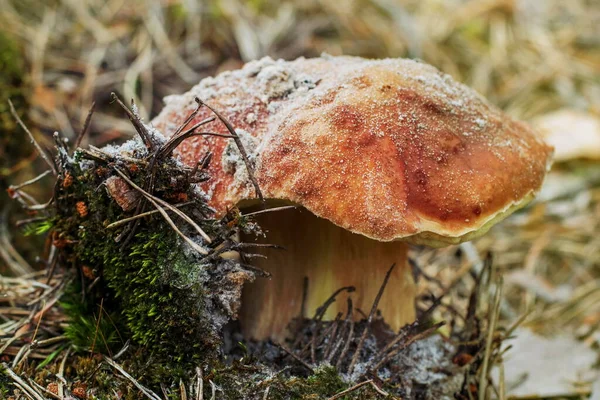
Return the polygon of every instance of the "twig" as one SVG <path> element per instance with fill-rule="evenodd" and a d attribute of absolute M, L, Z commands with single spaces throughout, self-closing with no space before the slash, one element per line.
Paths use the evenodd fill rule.
<path fill-rule="evenodd" d="M 155 393 L 142 385 L 130 375 L 118 364 L 108 357 L 104 356 L 104 361 L 106 362 L 122 374 L 126 378 L 131 382 L 147 397 L 153 400 L 161 400 L 159 396 Z"/>
<path fill-rule="evenodd" d="M 257 181 L 254 175 L 254 168 L 252 164 L 249 159 L 245 149 L 240 139 L 232 125 L 218 112 L 209 105 L 204 102 L 198 98 L 195 99 L 198 104 L 202 104 L 212 111 L 226 127 L 232 136 L 236 144 L 248 171 L 248 175 L 255 189 L 256 194 L 263 204 L 265 203 L 265 200 L 259 186 Z"/>
<path fill-rule="evenodd" d="M 80 145 L 83 138 L 87 132 L 91 123 L 91 119 L 93 114 L 95 110 L 96 103 L 92 102 L 91 106 L 86 118 L 82 129 L 78 135 L 75 141 L 74 146 L 74 150 L 78 148 Z"/>
<path fill-rule="evenodd" d="M 63 335 L 59 336 L 53 337 L 50 338 L 38 341 L 35 345 L 36 348 L 38 348 L 62 342 L 67 340 L 67 337 Z"/>
<path fill-rule="evenodd" d="M 256 274 L 258 277 L 269 278 L 271 277 L 271 273 L 268 272 L 262 269 L 249 264 L 238 262 L 237 266 L 238 266 L 245 269 L 250 271 Z"/>
<path fill-rule="evenodd" d="M 345 351 L 349 346 L 353 332 L 354 325 L 352 323 L 353 309 L 353 305 L 352 300 L 349 296 L 347 299 L 347 305 L 348 311 L 344 323 L 345 326 L 349 326 L 349 334 L 347 338 L 337 363 L 336 364 L 336 368 L 339 370 L 342 360 L 345 355 Z M 330 364 L 334 356 L 344 340 L 344 332 L 340 332 L 340 337 L 332 352 L 327 360 Z"/>
<path fill-rule="evenodd" d="M 486 343 L 484 357 L 481 369 L 481 374 L 479 378 L 479 400 L 485 400 L 487 391 L 488 379 L 488 371 L 491 355 L 491 348 L 496 327 L 500 312 L 500 307 L 503 291 L 503 283 L 501 277 L 497 284 L 492 311 L 489 316 L 490 321 L 488 329 L 488 334 L 486 339 Z"/>
<path fill-rule="evenodd" d="M 41 391 L 46 395 L 54 399 L 60 400 L 64 400 L 58 396 L 47 389 L 40 385 L 30 378 L 28 378 L 28 382 L 33 386 L 40 391 Z"/>
<path fill-rule="evenodd" d="M 337 289 L 320 307 L 318 307 L 313 318 L 315 320 L 321 320 L 323 316 L 329 307 L 335 300 L 336 298 L 341 292 L 346 291 L 350 293 L 354 292 L 357 289 L 353 286 L 348 286 Z"/>
<path fill-rule="evenodd" d="M 231 135 L 226 134 L 222 134 L 211 132 L 190 132 L 188 137 L 197 136 L 212 136 L 217 137 L 234 139 L 235 137 Z"/>
<path fill-rule="evenodd" d="M 8 101 L 9 107 L 11 113 L 21 127 L 28 135 L 31 141 L 42 158 L 48 165 L 52 171 L 55 176 L 58 176 L 57 171 L 54 164 L 51 159 L 46 153 L 35 139 L 33 135 L 23 122 L 16 111 L 12 102 L 9 98 Z"/>
<path fill-rule="evenodd" d="M 155 214 L 160 212 L 157 210 L 152 210 L 147 212 L 141 213 L 134 216 L 122 219 L 114 222 L 105 227 L 106 229 L 110 229 L 118 227 L 132 221 L 151 215 Z M 179 203 L 172 206 L 177 208 L 196 203 L 193 201 L 187 201 L 189 202 Z"/>
<path fill-rule="evenodd" d="M 282 207 L 277 207 L 264 209 L 253 212 L 247 213 L 248 214 L 243 214 L 244 217 L 253 216 L 265 213 L 280 211 L 292 209 L 296 209 L 298 207 L 296 206 L 280 206 Z"/>
<path fill-rule="evenodd" d="M 506 392 L 505 373 L 504 364 L 500 362 L 499 369 L 499 400 L 506 400 Z"/>
<path fill-rule="evenodd" d="M 29 218 L 18 220 L 14 223 L 16 227 L 20 227 L 36 222 L 46 221 L 49 218 L 45 217 L 31 217 L 33 218 Z"/>
<path fill-rule="evenodd" d="M 130 345 L 130 341 L 128 340 L 126 341 L 124 345 L 112 358 L 114 360 L 118 359 L 119 358 L 128 350 Z M 106 314 L 106 311 L 105 312 Z M 107 314 L 108 316 L 108 313 Z"/>
<path fill-rule="evenodd" d="M 96 324 L 93 341 L 92 344 L 90 351 L 93 355 L 97 339 L 97 336 L 99 332 L 99 327 L 101 319 L 103 314 L 102 309 L 103 311 L 103 302 L 104 298 L 102 296 L 100 303 L 100 309 Z"/>
<path fill-rule="evenodd" d="M 355 286 L 346 286 L 348 287 L 343 287 L 335 291 L 315 312 L 313 319 L 316 322 L 320 321 L 329 307 L 335 300 L 336 298 L 341 292 L 346 291 L 349 293 L 355 292 Z M 314 364 L 316 361 L 317 333 L 318 325 L 319 324 L 315 323 L 310 344 L 311 354 L 311 358 Z"/>
<path fill-rule="evenodd" d="M 190 114 L 186 119 L 171 135 L 172 138 L 177 137 L 189 124 L 196 116 L 200 110 L 204 105 L 202 104 L 197 103 L 197 107 Z"/>
<path fill-rule="evenodd" d="M 7 225 L 8 207 L 6 207 L 0 215 L 0 258 L 4 259 L 7 265 L 15 275 L 19 276 L 31 273 L 31 272 L 35 271 L 22 256 L 18 252 L 11 243 L 9 231 Z"/>
<path fill-rule="evenodd" d="M 328 398 L 328 400 L 333 400 L 341 398 L 348 394 L 357 390 L 366 385 L 368 385 L 372 383 L 372 379 L 371 379 L 364 381 L 353 386 L 341 392 L 340 392 L 333 396 Z"/>
<path fill-rule="evenodd" d="M 197 378 L 196 391 L 196 400 L 203 400 L 203 377 L 202 370 L 199 366 L 196 369 Z"/>
<path fill-rule="evenodd" d="M 215 400 L 216 398 L 216 386 L 212 380 L 209 380 L 209 382 L 211 386 L 211 399 L 209 400 Z"/>
<path fill-rule="evenodd" d="M 283 350 L 306 368 L 312 373 L 314 373 L 314 368 L 305 361 L 303 360 L 294 353 L 284 345 L 280 343 L 276 344 Z"/>
<path fill-rule="evenodd" d="M 92 145 L 88 145 L 88 149 L 80 149 L 82 153 L 90 159 L 108 163 L 109 162 L 118 160 L 115 156 L 108 154 L 101 149 L 96 147 Z M 129 157 L 121 153 L 118 157 L 120 160 L 136 164 L 141 167 L 145 167 L 149 164 L 147 160 L 138 158 Z"/>
<path fill-rule="evenodd" d="M 376 391 L 383 396 L 387 398 L 388 397 L 390 397 L 390 394 L 386 392 L 380 388 L 378 387 L 376 383 L 372 381 L 371 384 L 371 385 L 375 391 Z"/>
<path fill-rule="evenodd" d="M 197 128 L 206 123 L 214 121 L 214 116 L 206 120 L 199 123 L 189 130 L 181 134 L 176 138 L 171 138 L 164 146 L 161 150 L 159 156 L 161 157 L 165 157 L 171 154 L 174 149 L 185 140 L 192 137 L 197 136 L 211 136 L 225 138 L 233 139 L 235 136 L 225 134 L 221 134 L 212 132 L 193 132 L 192 130 Z"/>
<path fill-rule="evenodd" d="M 9 186 L 9 190 L 17 191 L 18 190 L 24 187 L 35 183 L 42 179 L 49 174 L 53 172 L 52 170 L 46 170 L 46 171 L 42 173 L 36 177 L 17 185 L 11 185 Z"/>
<path fill-rule="evenodd" d="M 160 385 L 161 390 L 164 397 L 164 398 L 168 399 L 169 395 L 169 393 L 168 393 L 164 384 L 164 383 L 161 382 Z"/>
<path fill-rule="evenodd" d="M 377 353 L 374 359 L 378 359 L 382 357 L 409 334 L 417 327 L 419 326 L 420 320 L 417 320 L 412 323 L 404 326 L 394 339 L 389 342 L 384 348 Z"/>
<path fill-rule="evenodd" d="M 192 219 L 172 205 L 157 197 L 153 196 L 137 185 L 131 180 L 118 168 L 114 168 L 116 172 L 134 188 L 144 195 L 157 209 L 174 228 L 188 243 L 193 244 L 192 247 L 197 249 L 201 249 L 200 253 L 205 255 L 209 254 L 202 248 L 182 233 L 175 225 L 163 208 L 158 206 L 159 204 L 174 212 L 178 216 L 183 219 L 191 225 L 209 244 L 213 241 L 210 238 Z"/>
<path fill-rule="evenodd" d="M 318 333 L 318 325 L 319 327 L 318 321 L 313 321 L 314 327 L 311 333 L 311 340 L 300 350 L 300 354 L 304 354 L 304 352 L 310 349 L 311 362 L 315 365 L 317 361 L 316 356 L 316 350 L 319 344 L 321 344 L 324 338 L 331 333 L 334 325 L 330 325 L 320 336 Z M 339 318 L 339 315 L 335 318 Z"/>
<path fill-rule="evenodd" d="M 442 321 L 423 331 L 411 337 L 405 342 L 401 345 L 390 352 L 385 356 L 374 366 L 372 370 L 376 372 L 392 358 L 398 354 L 402 350 L 406 348 L 413 343 L 417 341 L 427 337 L 433 333 L 446 324 L 446 322 Z"/>
<path fill-rule="evenodd" d="M 343 349 L 340 355 L 336 364 L 336 369 L 340 370 L 341 365 L 348 351 L 353 338 L 355 323 L 352 319 L 350 322 L 350 327 L 347 339 Z"/>
<path fill-rule="evenodd" d="M 209 165 L 212 159 L 213 155 L 212 151 L 207 151 L 203 157 L 196 164 L 194 168 L 193 168 L 191 172 L 191 176 L 193 176 L 197 173 L 199 168 L 200 169 L 205 170 Z"/>
<path fill-rule="evenodd" d="M 113 91 L 111 94 L 111 98 L 118 103 L 120 107 L 124 110 L 127 116 L 140 136 L 146 147 L 151 152 L 154 148 L 154 144 L 149 134 L 147 128 L 143 124 L 138 116 L 133 113 L 120 99 Z"/>
<path fill-rule="evenodd" d="M 338 313 L 332 325 L 334 327 L 333 328 L 330 335 L 329 334 L 330 339 L 327 345 L 323 354 L 323 358 L 328 362 L 330 362 L 330 356 L 332 356 L 332 350 L 334 350 L 334 340 L 336 337 L 337 332 L 339 328 L 341 319 L 342 313 Z"/>
<path fill-rule="evenodd" d="M 201 254 L 208 255 L 208 251 L 199 245 L 195 243 L 195 242 L 180 231 L 171 219 L 163 208 L 159 205 L 149 196 L 148 199 L 156 208 L 159 211 L 166 221 L 175 231 L 181 237 L 193 248 Z"/>
<path fill-rule="evenodd" d="M 13 381 L 19 385 L 22 389 L 36 400 L 45 400 L 44 397 L 17 375 L 6 363 L 1 363 L 5 374 L 9 376 Z"/>
<path fill-rule="evenodd" d="M 64 373 L 66 365 L 67 360 L 70 354 L 70 347 L 66 352 L 61 362 L 57 376 L 59 382 L 58 383 L 58 395 L 62 400 L 65 396 L 64 395 L 64 384 L 66 381 L 64 377 Z"/>
<path fill-rule="evenodd" d="M 137 185 L 131 180 L 119 169 L 115 167 L 115 171 L 128 183 L 133 187 L 142 193 L 148 200 L 153 201 L 165 207 L 173 212 L 193 227 L 208 243 L 212 243 L 212 239 L 189 217 L 186 214 L 179 210 L 174 206 L 159 198 L 152 195 Z"/>
<path fill-rule="evenodd" d="M 507 338 L 512 335 L 513 332 L 533 313 L 533 309 L 527 311 L 518 318 L 508 327 L 504 333 L 504 337 Z"/>
<path fill-rule="evenodd" d="M 394 263 L 389 269 L 385 277 L 381 287 L 374 301 L 370 312 L 363 332 L 360 338 L 358 343 L 357 348 L 354 354 L 350 365 L 348 369 L 348 374 L 352 374 L 355 365 L 359 357 L 371 323 L 374 315 L 377 309 L 379 302 L 387 284 L 390 276 L 396 264 Z"/>
<path fill-rule="evenodd" d="M 417 282 L 418 276 L 422 276 L 426 281 L 434 283 L 441 289 L 444 289 L 444 285 L 442 284 L 440 280 L 427 274 L 421 267 L 417 262 L 417 261 L 412 258 L 408 258 L 409 265 L 410 265 L 413 272 L 413 276 L 414 274 Z"/>
<path fill-rule="evenodd" d="M 179 384 L 180 398 L 182 400 L 187 400 L 187 392 L 185 388 L 185 386 L 182 379 L 180 378 Z"/>
<path fill-rule="evenodd" d="M 35 340 L 37 336 L 38 330 L 39 332 L 39 327 L 43 318 L 43 316 L 44 312 L 48 309 L 45 308 L 46 304 L 45 299 L 43 302 L 40 318 L 37 318 L 36 328 L 35 329 L 31 340 L 32 344 L 35 343 Z"/>
<path fill-rule="evenodd" d="M 191 121 L 197 114 L 202 105 L 198 103 L 198 106 L 190 115 L 178 129 L 173 133 L 171 137 L 162 147 L 159 151 L 160 157 L 164 157 L 170 155 L 175 148 L 184 140 L 194 135 L 194 131 L 200 127 L 209 123 L 215 121 L 216 117 L 211 117 L 207 118 L 200 122 L 196 124 L 191 128 L 187 130 L 182 132 L 182 131 Z"/>
<path fill-rule="evenodd" d="M 46 281 L 46 285 L 50 285 L 49 284 L 55 272 L 56 268 L 58 264 L 58 250 L 56 246 L 55 245 L 51 245 L 50 253 L 49 258 L 50 262 L 48 263 L 47 264 L 47 270 L 46 268 L 47 274 Z"/>
<path fill-rule="evenodd" d="M 41 204 L 34 198 L 30 195 L 25 192 L 19 190 L 15 192 L 19 196 L 14 196 L 24 209 L 29 210 L 44 210 L 54 201 L 54 197 L 52 197 L 45 203 Z"/>
<path fill-rule="evenodd" d="M 31 400 L 35 400 L 35 398 L 31 396 L 31 394 L 27 391 L 25 387 L 24 387 L 20 384 L 16 382 L 13 382 L 13 385 L 25 395 L 25 397 L 26 397 Z"/>

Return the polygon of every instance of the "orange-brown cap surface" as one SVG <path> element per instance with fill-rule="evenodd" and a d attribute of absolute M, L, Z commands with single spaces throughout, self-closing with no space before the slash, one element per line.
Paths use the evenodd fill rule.
<path fill-rule="evenodd" d="M 313 213 L 351 231 L 382 241 L 403 240 L 436 246 L 468 240 L 485 233 L 491 225 L 531 200 L 540 187 L 551 160 L 552 150 L 525 124 L 511 119 L 472 90 L 426 64 L 404 59 L 368 60 L 359 58 L 322 56 L 314 59 L 300 59 L 289 62 L 267 58 L 249 63 L 241 69 L 205 79 L 187 94 L 165 98 L 166 106 L 152 124 L 167 135 L 171 134 L 195 107 L 194 96 L 201 98 L 230 120 L 255 162 L 257 179 L 266 198 L 285 200 L 300 205 Z M 209 150 L 214 154 L 210 170 L 213 178 L 203 186 L 212 206 L 220 213 L 244 200 L 256 197 L 247 172 L 233 141 L 216 137 L 198 137 L 184 141 L 177 151 L 182 160 L 191 166 Z M 208 128 L 216 132 L 228 132 L 216 121 Z M 195 122 L 210 116 L 209 110 L 202 110 Z"/>

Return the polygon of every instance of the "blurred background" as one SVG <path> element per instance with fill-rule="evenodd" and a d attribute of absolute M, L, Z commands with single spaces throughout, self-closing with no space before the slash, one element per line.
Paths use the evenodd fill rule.
<path fill-rule="evenodd" d="M 43 244 L 16 226 L 18 206 L 8 201 L 7 186 L 32 178 L 44 170 L 31 144 L 8 111 L 8 97 L 41 144 L 51 148 L 54 130 L 73 140 L 81 129 L 90 106 L 96 101 L 96 111 L 84 143 L 99 145 L 126 139 L 132 127 L 109 101 L 111 91 L 136 101 L 144 118 L 151 118 L 161 109 L 163 96 L 184 92 L 204 77 L 241 66 L 244 62 L 266 56 L 288 59 L 319 56 L 322 52 L 378 58 L 405 57 L 422 59 L 472 87 L 509 114 L 532 123 L 556 148 L 556 163 L 538 200 L 473 244 L 417 254 L 427 274 L 447 283 L 470 270 L 454 262 L 457 250 L 467 254 L 475 266 L 487 252 L 492 251 L 497 273 L 504 276 L 505 292 L 500 321 L 506 325 L 521 322 L 505 363 L 507 387 L 516 399 L 538 394 L 543 398 L 600 398 L 600 377 L 593 368 L 599 363 L 600 333 L 600 51 L 600 0 L 227 0 L 0 0 L 0 272 L 5 275 L 25 273 L 41 268 L 35 256 Z M 28 190 L 39 198 L 49 198 L 50 188 L 41 184 Z"/>

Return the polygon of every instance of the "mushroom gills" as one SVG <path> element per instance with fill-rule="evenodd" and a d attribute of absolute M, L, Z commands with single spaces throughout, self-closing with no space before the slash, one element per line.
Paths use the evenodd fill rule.
<path fill-rule="evenodd" d="M 323 304 L 338 288 L 353 285 L 357 290 L 352 293 L 341 293 L 325 314 L 324 319 L 334 319 L 339 312 L 345 314 L 347 310 L 346 296 L 351 296 L 355 307 L 368 314 L 375 298 L 391 265 L 396 264 L 379 304 L 384 321 L 395 331 L 405 324 L 414 321 L 416 288 L 407 259 L 408 245 L 402 242 L 380 242 L 346 230 L 303 209 L 299 208 L 260 214 L 255 217 L 267 236 L 256 241 L 284 246 L 285 250 L 269 249 L 259 249 L 259 253 L 268 258 L 254 258 L 252 264 L 270 273 L 272 278 L 258 279 L 244 288 L 240 318 L 241 326 L 246 337 L 259 340 L 270 339 L 283 340 L 289 333 L 286 328 L 293 319 L 300 316 L 313 317 L 317 308 Z M 305 276 L 309 280 L 303 311 L 302 307 Z M 249 237 L 241 238 L 246 241 L 253 240 Z M 355 313 L 356 319 L 362 317 L 359 313 Z"/>

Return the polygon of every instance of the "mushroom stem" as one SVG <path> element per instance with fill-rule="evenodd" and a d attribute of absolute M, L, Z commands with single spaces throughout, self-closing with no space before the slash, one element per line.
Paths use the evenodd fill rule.
<path fill-rule="evenodd" d="M 350 232 L 312 214 L 305 209 L 260 214 L 255 218 L 267 235 L 261 242 L 282 245 L 286 250 L 265 250 L 266 259 L 256 258 L 253 264 L 273 274 L 270 279 L 260 279 L 245 286 L 242 300 L 241 323 L 246 337 L 262 340 L 269 338 L 281 340 L 288 335 L 286 328 L 293 319 L 300 316 L 312 317 L 317 309 L 338 289 L 345 286 L 354 286 L 357 290 L 351 294 L 355 306 L 365 312 L 370 309 L 391 264 L 397 265 L 389 279 L 388 285 L 379 303 L 379 308 L 385 321 L 392 329 L 397 330 L 405 324 L 414 321 L 415 315 L 414 301 L 416 294 L 415 284 L 407 260 L 408 246 L 402 242 L 381 242 Z M 332 319 L 340 312 L 345 312 L 347 308 L 345 298 L 339 297 L 329 308 L 323 319 Z M 302 311 L 303 290 L 305 276 L 309 279 L 304 308 Z"/>

